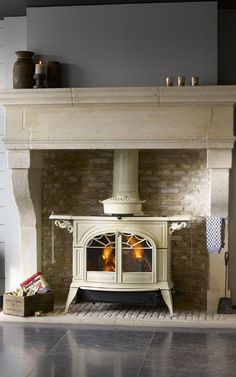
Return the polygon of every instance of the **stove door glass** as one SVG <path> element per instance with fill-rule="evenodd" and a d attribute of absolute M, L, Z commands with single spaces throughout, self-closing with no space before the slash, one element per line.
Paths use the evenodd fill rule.
<path fill-rule="evenodd" d="M 115 246 L 116 238 L 115 233 L 105 233 L 107 234 L 102 234 L 95 237 L 90 240 L 86 248 L 87 252 L 87 271 L 96 271 L 115 272 Z"/>
<path fill-rule="evenodd" d="M 152 272 L 152 254 L 153 250 L 151 245 L 149 241 L 141 236 L 134 234 L 127 234 L 123 233 L 121 237 L 122 237 L 122 272 Z"/>

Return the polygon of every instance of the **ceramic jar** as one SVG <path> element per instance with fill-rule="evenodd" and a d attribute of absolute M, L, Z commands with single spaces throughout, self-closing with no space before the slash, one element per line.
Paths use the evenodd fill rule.
<path fill-rule="evenodd" d="M 32 58 L 33 58 L 34 53 L 30 51 L 16 51 L 17 59 L 14 65 L 13 70 L 13 89 L 33 88 L 34 84 L 34 80 L 33 76 L 34 76 L 35 65 Z"/>

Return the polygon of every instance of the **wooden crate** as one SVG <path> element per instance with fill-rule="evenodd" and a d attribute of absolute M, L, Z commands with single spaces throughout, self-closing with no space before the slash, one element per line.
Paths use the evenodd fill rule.
<path fill-rule="evenodd" d="M 43 294 L 37 294 L 33 296 L 23 297 L 14 296 L 9 294 L 4 294 L 3 303 L 3 313 L 9 315 L 19 316 L 23 317 L 30 316 L 34 316 L 35 312 L 40 312 L 38 311 L 47 312 L 53 311 L 54 305 L 54 298 L 52 292 L 48 292 Z"/>

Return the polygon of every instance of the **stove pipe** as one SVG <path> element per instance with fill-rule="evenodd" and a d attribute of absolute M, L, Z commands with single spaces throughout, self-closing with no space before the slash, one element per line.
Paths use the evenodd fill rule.
<path fill-rule="evenodd" d="M 102 201 L 104 208 L 104 213 L 112 215 L 138 215 L 142 214 L 142 202 L 139 198 L 138 187 L 138 150 L 114 150 L 113 173 L 113 194 L 111 198 Z"/>

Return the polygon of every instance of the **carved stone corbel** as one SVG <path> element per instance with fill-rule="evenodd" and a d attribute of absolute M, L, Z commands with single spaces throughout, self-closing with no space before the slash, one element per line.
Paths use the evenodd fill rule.
<path fill-rule="evenodd" d="M 41 173 L 42 161 L 40 153 L 35 153 L 28 150 L 10 150 L 8 153 L 8 166 L 11 170 L 12 187 L 19 215 L 20 223 L 20 229 L 19 233 L 20 237 L 19 242 L 19 250 L 15 250 L 16 255 L 20 255 L 20 279 L 25 279 L 41 269 Z"/>

